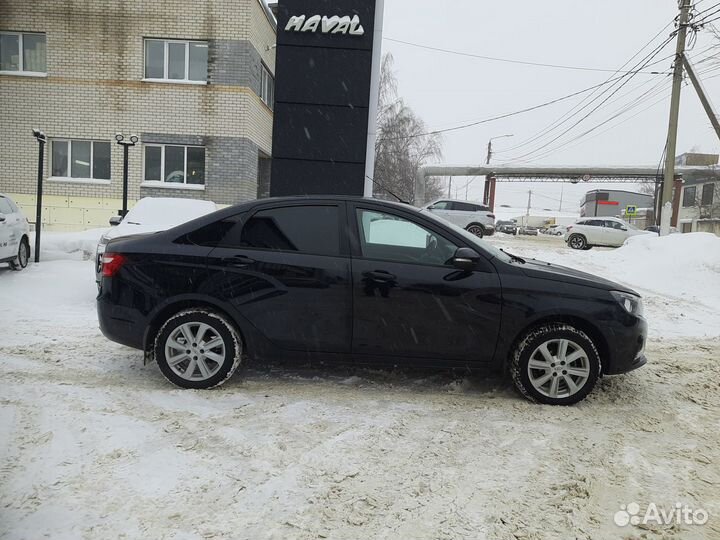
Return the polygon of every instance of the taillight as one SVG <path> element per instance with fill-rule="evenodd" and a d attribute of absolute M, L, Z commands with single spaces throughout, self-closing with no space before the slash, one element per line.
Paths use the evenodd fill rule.
<path fill-rule="evenodd" d="M 102 277 L 114 277 L 126 261 L 126 257 L 120 254 L 114 253 L 104 253 L 101 260 L 102 264 Z"/>

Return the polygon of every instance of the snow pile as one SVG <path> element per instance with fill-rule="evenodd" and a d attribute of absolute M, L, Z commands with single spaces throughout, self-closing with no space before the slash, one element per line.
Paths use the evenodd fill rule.
<path fill-rule="evenodd" d="M 43 231 L 41 235 L 41 261 L 69 259 L 79 260 L 88 259 L 93 257 L 100 239 L 102 235 L 109 230 L 106 228 L 98 228 L 79 232 L 49 232 Z M 33 231 L 30 241 L 34 251 L 35 240 Z"/>

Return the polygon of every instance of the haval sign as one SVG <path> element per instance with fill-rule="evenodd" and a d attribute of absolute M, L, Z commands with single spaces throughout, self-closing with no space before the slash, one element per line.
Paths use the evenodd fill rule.
<path fill-rule="evenodd" d="M 366 33 L 360 22 L 360 18 L 356 15 L 352 17 L 346 16 L 333 16 L 329 17 L 325 16 L 315 15 L 308 17 L 304 15 L 291 16 L 285 28 L 285 32 L 307 32 L 327 34 L 339 34 L 355 36 L 362 36 Z"/>

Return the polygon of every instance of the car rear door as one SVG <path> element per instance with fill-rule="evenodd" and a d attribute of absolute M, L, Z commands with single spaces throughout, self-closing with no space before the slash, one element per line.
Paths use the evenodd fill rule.
<path fill-rule="evenodd" d="M 611 246 L 622 246 L 628 236 L 627 230 L 623 230 L 623 226 L 621 223 L 611 220 L 606 220 L 604 223 L 603 236 L 604 234 L 604 244 Z"/>
<path fill-rule="evenodd" d="M 491 362 L 494 354 L 501 318 L 501 293 L 499 276 L 490 262 L 482 258 L 476 271 L 462 272 L 450 265 L 449 260 L 463 242 L 437 226 L 416 216 L 386 207 L 374 207 L 367 203 L 353 203 L 348 208 L 352 238 L 353 314 L 353 353 L 359 357 L 385 356 L 422 358 L 433 361 L 454 360 L 469 363 Z"/>
<path fill-rule="evenodd" d="M 278 347 L 295 351 L 345 353 L 350 352 L 351 334 L 351 284 L 349 246 L 345 226 L 345 203 L 321 201 L 260 206 L 256 210 L 238 216 L 226 224 L 222 240 L 208 257 L 208 269 L 215 274 L 212 293 L 231 303 L 236 310 L 265 337 Z"/>

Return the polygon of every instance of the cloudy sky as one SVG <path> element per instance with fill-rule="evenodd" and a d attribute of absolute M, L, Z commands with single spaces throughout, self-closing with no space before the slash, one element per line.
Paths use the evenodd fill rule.
<path fill-rule="evenodd" d="M 558 0 L 550 4 L 533 0 L 490 2 L 486 0 L 386 0 L 383 51 L 394 55 L 400 94 L 431 129 L 443 129 L 527 108 L 603 83 L 635 54 L 643 50 L 625 69 L 630 69 L 669 37 L 672 25 L 662 30 L 677 14 L 677 0 Z M 666 140 L 671 77 L 664 75 L 640 74 L 617 81 L 626 85 L 574 129 L 568 129 L 618 88 L 607 84 L 594 94 L 588 93 L 536 111 L 444 134 L 443 141 L 445 163 L 466 164 L 485 162 L 488 138 L 508 134 L 514 137 L 496 140 L 494 163 L 506 161 L 547 164 L 583 165 L 620 164 L 657 166 Z M 678 145 L 678 153 L 694 149 L 718 153 L 720 145 L 691 86 L 683 87 Z M 561 189 L 560 185 L 504 183 L 499 188 L 498 204 L 525 205 L 529 188 L 539 194 L 532 206 L 558 208 Z M 705 73 L 705 85 L 711 97 L 720 96 L 720 56 L 715 64 L 711 56 L 712 34 L 700 31 L 692 53 L 696 63 L 711 58 L 698 66 Z M 397 40 L 470 54 L 609 71 L 551 68 L 493 61 L 425 49 L 392 41 Z M 594 103 L 555 130 L 528 141 L 590 96 L 588 101 L 607 89 Z M 673 40 L 655 56 L 646 71 L 669 72 L 675 45 Z M 595 186 L 564 186 L 565 205 L 574 206 L 585 191 Z M 470 184 L 469 198 L 481 197 L 482 178 Z M 717 3 L 711 0 L 697 1 L 698 12 Z M 455 185 L 464 187 L 467 179 L 456 179 Z M 620 112 L 618 117 L 598 126 Z M 458 198 L 466 197 L 462 188 Z"/>

